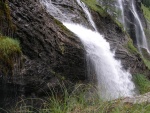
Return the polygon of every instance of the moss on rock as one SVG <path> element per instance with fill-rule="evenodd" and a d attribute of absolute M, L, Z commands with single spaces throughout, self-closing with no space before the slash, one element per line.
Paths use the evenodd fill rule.
<path fill-rule="evenodd" d="M 21 51 L 20 45 L 18 41 L 14 39 L 8 37 L 0 36 L 0 73 L 6 75 L 11 74 L 13 73 L 11 73 L 14 67 L 15 59 L 20 57 L 22 52 Z"/>
<path fill-rule="evenodd" d="M 130 53 L 135 54 L 139 53 L 138 50 L 134 47 L 133 42 L 131 38 L 130 37 L 126 45 L 125 46 L 129 51 Z"/>

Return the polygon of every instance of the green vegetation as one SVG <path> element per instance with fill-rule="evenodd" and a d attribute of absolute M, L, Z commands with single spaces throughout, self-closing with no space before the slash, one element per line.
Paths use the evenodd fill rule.
<path fill-rule="evenodd" d="M 133 42 L 130 38 L 129 39 L 126 45 L 125 46 L 129 51 L 130 53 L 135 54 L 139 53 L 137 49 L 134 47 Z"/>
<path fill-rule="evenodd" d="M 145 18 L 149 21 L 150 21 L 150 8 L 147 7 L 142 4 L 142 7 Z"/>
<path fill-rule="evenodd" d="M 96 0 L 82 0 L 83 2 L 93 10 L 97 12 L 102 16 L 104 17 L 108 16 L 108 15 L 102 7 L 98 4 Z"/>
<path fill-rule="evenodd" d="M 116 17 L 113 17 L 111 16 L 107 13 L 108 5 L 107 8 L 101 8 L 103 7 L 99 5 L 99 2 L 98 4 L 96 0 L 82 0 L 88 7 L 89 5 L 89 8 L 97 12 L 103 17 L 108 17 L 115 23 L 120 27 L 122 32 L 125 32 L 122 24 L 117 20 L 116 21 Z M 109 8 L 110 8 L 114 11 L 115 10 L 110 7 Z"/>
<path fill-rule="evenodd" d="M 0 65 L 0 70 L 3 74 L 7 75 L 8 73 L 8 71 L 12 70 L 14 65 L 14 58 L 18 58 L 21 54 L 21 50 L 19 42 L 16 40 L 8 37 L 0 36 L 0 62 L 1 60 Z"/>
<path fill-rule="evenodd" d="M 150 92 L 150 81 L 149 81 L 147 77 L 146 79 L 146 76 L 142 74 L 138 74 L 134 75 L 134 81 L 137 86 L 138 90 L 139 90 L 140 94 L 144 94 L 145 93 Z"/>
<path fill-rule="evenodd" d="M 37 99 L 38 100 L 42 103 L 41 107 L 35 108 L 31 105 L 26 105 L 25 102 L 27 100 L 24 100 L 20 101 L 10 113 L 18 113 L 16 112 L 23 113 L 149 113 L 150 109 L 150 104 L 147 103 L 139 104 L 123 103 L 121 99 L 110 101 L 104 101 L 100 99 L 96 89 L 93 86 L 89 85 L 83 85 L 79 84 L 81 85 L 76 85 L 75 89 L 71 92 L 70 93 L 65 89 L 67 88 L 62 88 L 62 94 L 63 96 L 61 97 L 52 93 L 52 94 L 47 100 Z M 36 99 L 30 99 L 33 103 L 34 103 Z"/>
<path fill-rule="evenodd" d="M 14 27 L 12 23 L 10 13 L 10 9 L 8 5 L 7 0 L 3 0 L 5 1 L 1 0 L 0 3 L 0 19 L 1 21 L 5 21 L 6 23 L 6 20 L 9 26 L 10 27 Z"/>
<path fill-rule="evenodd" d="M 148 68 L 149 70 L 150 68 L 150 61 L 146 59 L 143 59 L 143 60 L 145 64 Z"/>

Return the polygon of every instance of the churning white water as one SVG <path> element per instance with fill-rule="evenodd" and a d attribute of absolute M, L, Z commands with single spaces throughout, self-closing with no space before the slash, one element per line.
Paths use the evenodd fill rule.
<path fill-rule="evenodd" d="M 91 62 L 94 67 L 94 71 L 96 75 L 98 83 L 98 87 L 100 92 L 101 97 L 108 100 L 111 99 L 115 99 L 121 97 L 128 96 L 132 96 L 134 93 L 135 86 L 131 80 L 132 77 L 130 73 L 123 70 L 122 69 L 121 63 L 119 61 L 115 60 L 114 55 L 110 50 L 110 46 L 108 42 L 104 39 L 102 35 L 100 35 L 97 31 L 97 29 L 90 13 L 84 3 L 83 3 L 79 0 L 77 0 L 78 4 L 80 5 L 87 16 L 89 21 L 95 30 L 96 31 L 92 31 L 88 29 L 87 29 L 80 25 L 71 24 L 67 23 L 64 23 L 65 26 L 73 32 L 80 38 L 84 45 L 87 53 L 87 60 Z"/>
<path fill-rule="evenodd" d="M 135 87 L 132 81 L 131 80 L 132 77 L 130 73 L 123 70 L 120 62 L 118 61 L 114 58 L 114 54 L 110 51 L 110 46 L 108 42 L 104 39 L 104 37 L 97 32 L 92 31 L 83 27 L 84 26 L 67 23 L 64 23 L 64 25 L 78 36 L 81 40 L 85 47 L 87 58 L 90 58 L 91 61 L 94 66 L 95 69 L 93 70 L 95 71 L 98 82 L 98 89 L 99 87 L 101 97 L 105 99 L 115 99 L 120 97 L 129 96 L 133 96 Z"/>
<path fill-rule="evenodd" d="M 114 54 L 110 51 L 110 47 L 109 43 L 105 40 L 103 36 L 98 33 L 94 22 L 90 13 L 84 3 L 83 3 L 79 0 L 77 0 L 77 3 L 80 5 L 87 16 L 90 23 L 93 27 L 96 30 L 94 31 L 93 31 L 83 27 L 83 26 L 71 23 L 63 23 L 66 27 L 76 34 L 81 40 L 85 47 L 87 58 L 91 62 L 94 67 L 94 72 L 96 75 L 98 83 L 98 87 L 100 92 L 101 97 L 107 100 L 111 99 L 115 99 L 121 97 L 134 95 L 134 89 L 135 87 L 132 81 L 131 80 L 132 77 L 130 73 L 123 70 L 120 62 L 118 61 L 114 58 Z M 47 2 L 44 0 L 44 4 L 46 5 L 48 11 L 49 11 L 51 6 L 54 7 L 53 5 L 49 6 Z M 61 13 L 58 9 L 58 11 L 61 15 Z M 55 14 L 52 16 L 56 16 Z"/>
<path fill-rule="evenodd" d="M 146 49 L 148 53 L 150 53 L 149 50 L 147 43 L 146 37 L 144 32 L 144 28 L 143 27 L 140 19 L 137 13 L 137 11 L 135 7 L 135 2 L 136 1 L 132 0 L 130 1 L 132 9 L 133 16 L 134 14 L 136 25 L 135 29 L 136 35 L 137 43 L 139 51 L 141 52 L 141 48 L 145 48 Z"/>

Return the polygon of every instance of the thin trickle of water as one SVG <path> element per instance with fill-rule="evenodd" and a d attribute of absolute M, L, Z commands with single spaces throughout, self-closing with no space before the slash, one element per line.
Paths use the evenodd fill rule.
<path fill-rule="evenodd" d="M 51 0 L 40 0 L 41 4 L 44 5 L 49 13 L 56 18 L 61 21 L 67 21 L 68 20 L 66 16 L 66 15 L 63 14 L 61 10 L 54 5 L 53 5 Z"/>
<path fill-rule="evenodd" d="M 142 23 L 137 13 L 137 11 L 135 7 L 135 3 L 134 0 L 129 1 L 131 2 L 132 12 L 135 18 L 136 25 L 135 29 L 137 42 L 138 48 L 142 55 L 141 48 L 145 48 L 146 49 L 148 53 L 150 53 L 149 50 L 146 38 L 144 31 L 144 29 L 142 25 Z"/>
<path fill-rule="evenodd" d="M 114 55 L 110 50 L 110 46 L 108 42 L 104 39 L 104 37 L 97 32 L 92 31 L 85 28 L 79 25 L 64 23 L 64 25 L 78 36 L 81 40 L 85 47 L 87 54 L 86 54 L 89 59 L 94 67 L 94 69 L 98 82 L 98 87 L 100 91 L 100 95 L 102 98 L 107 100 L 119 98 L 119 97 L 132 96 L 134 95 L 134 89 L 135 87 L 132 81 L 131 80 L 132 77 L 130 73 L 123 70 L 122 69 L 121 63 L 119 61 L 115 60 Z"/>
<path fill-rule="evenodd" d="M 125 28 L 125 19 L 124 15 L 125 17 L 124 12 L 124 5 L 123 7 L 124 0 L 117 0 L 119 8 L 119 12 L 120 10 L 121 12 L 119 16 L 119 20 L 124 26 Z"/>
<path fill-rule="evenodd" d="M 84 3 L 79 0 L 77 0 L 77 2 L 79 5 L 79 7 L 80 5 L 87 16 L 88 19 L 90 23 L 94 29 L 94 30 L 98 31 L 97 30 L 95 23 L 94 23 L 91 15 L 89 11 L 88 10 L 88 9 Z"/>

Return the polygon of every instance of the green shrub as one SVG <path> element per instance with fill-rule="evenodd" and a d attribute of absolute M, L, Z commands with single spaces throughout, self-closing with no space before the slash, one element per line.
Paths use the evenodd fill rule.
<path fill-rule="evenodd" d="M 96 0 L 82 0 L 83 2 L 93 10 L 97 12 L 103 17 L 109 16 L 108 15 L 104 9 L 98 4 Z"/>
<path fill-rule="evenodd" d="M 149 21 L 150 21 L 150 9 L 142 4 L 142 7 L 145 18 Z"/>
<path fill-rule="evenodd" d="M 140 93 L 140 94 L 144 94 L 145 93 L 150 92 L 150 80 L 149 82 L 148 78 L 145 78 L 147 77 L 142 74 L 137 74 L 133 76 L 134 80 L 135 83 Z"/>
<path fill-rule="evenodd" d="M 150 61 L 144 58 L 143 59 L 143 60 L 145 64 L 148 68 L 149 70 L 150 68 Z"/>
<path fill-rule="evenodd" d="M 134 47 L 133 42 L 131 39 L 130 37 L 126 45 L 124 45 L 126 46 L 124 47 L 128 49 L 130 53 L 135 54 L 139 53 L 138 50 Z"/>
<path fill-rule="evenodd" d="M 13 113 L 18 113 L 16 112 L 23 113 L 35 113 L 35 111 L 38 113 L 150 113 L 148 112 L 150 109 L 150 105 L 146 103 L 140 104 L 123 103 L 121 99 L 109 101 L 102 101 L 99 96 L 99 94 L 95 88 L 93 86 L 89 85 L 84 85 L 78 84 L 72 92 L 68 93 L 68 91 L 66 88 L 62 89 L 63 91 L 61 96 L 55 95 L 54 94 L 50 96 L 49 96 L 47 100 L 43 100 L 40 102 L 43 102 L 43 107 L 34 108 L 32 105 L 26 105 L 24 100 L 22 100 L 22 104 L 20 101 L 17 105 L 19 106 L 16 106 L 15 110 L 13 110 Z M 34 100 L 36 99 L 31 99 L 32 102 L 36 101 Z M 55 92 L 54 90 L 53 92 Z M 37 100 L 39 100 L 38 98 Z M 12 113 L 11 111 L 10 113 Z"/>
<path fill-rule="evenodd" d="M 19 42 L 17 40 L 7 37 L 1 36 L 0 39 L 0 72 L 6 75 L 13 69 L 14 65 L 15 58 L 19 58 L 21 55 L 21 50 Z"/>

